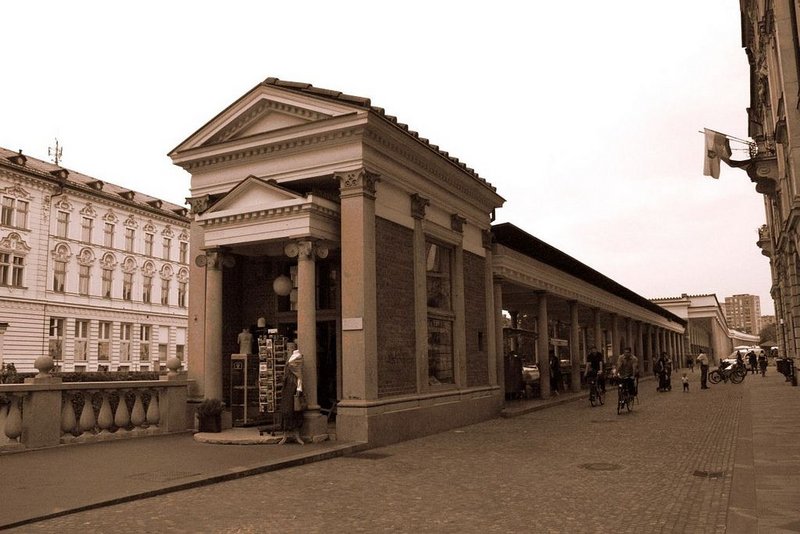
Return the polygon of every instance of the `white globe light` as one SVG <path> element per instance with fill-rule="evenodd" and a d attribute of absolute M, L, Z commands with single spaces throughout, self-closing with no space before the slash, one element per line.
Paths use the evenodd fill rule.
<path fill-rule="evenodd" d="M 285 296 L 289 295 L 292 289 L 292 283 L 290 278 L 285 275 L 279 275 L 273 282 L 273 289 L 276 294 L 280 296 Z"/>

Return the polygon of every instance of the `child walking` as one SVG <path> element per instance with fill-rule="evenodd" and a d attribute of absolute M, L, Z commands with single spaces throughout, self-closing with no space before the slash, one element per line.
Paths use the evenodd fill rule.
<path fill-rule="evenodd" d="M 683 389 L 684 393 L 689 391 L 689 383 L 688 379 L 687 374 L 685 371 L 682 375 L 682 379 Z"/>

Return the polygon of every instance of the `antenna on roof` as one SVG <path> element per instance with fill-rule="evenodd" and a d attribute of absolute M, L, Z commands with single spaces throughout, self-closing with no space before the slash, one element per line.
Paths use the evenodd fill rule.
<path fill-rule="evenodd" d="M 57 138 L 55 138 L 55 147 L 48 147 L 48 155 L 53 157 L 53 161 L 55 165 L 59 165 L 59 163 L 62 157 L 63 147 L 59 146 L 59 142 Z"/>

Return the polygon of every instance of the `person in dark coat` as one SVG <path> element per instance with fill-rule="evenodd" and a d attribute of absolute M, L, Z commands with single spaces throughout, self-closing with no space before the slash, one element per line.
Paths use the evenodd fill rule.
<path fill-rule="evenodd" d="M 561 381 L 561 375 L 560 360 L 556 355 L 554 350 L 551 350 L 549 354 L 550 379 L 551 393 L 553 395 L 558 395 Z"/>
<path fill-rule="evenodd" d="M 757 357 L 754 351 L 752 351 L 752 350 L 748 352 L 748 363 L 750 367 L 751 374 L 755 374 L 756 373 L 757 365 Z"/>
<path fill-rule="evenodd" d="M 302 392 L 302 375 L 303 357 L 299 350 L 295 350 L 287 362 L 279 406 L 280 416 L 280 429 L 285 432 L 297 431 L 303 425 L 303 410 L 295 410 L 295 403 L 294 399 L 297 392 Z"/>

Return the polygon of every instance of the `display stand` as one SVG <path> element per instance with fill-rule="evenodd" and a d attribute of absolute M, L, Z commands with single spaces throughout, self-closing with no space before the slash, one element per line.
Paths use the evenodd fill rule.
<path fill-rule="evenodd" d="M 259 397 L 259 412 L 263 414 L 269 414 L 275 423 L 274 416 L 279 410 L 279 406 L 285 373 L 286 362 L 288 358 L 286 338 L 277 334 L 274 330 L 259 332 L 258 340 L 259 373 L 258 377 Z"/>

